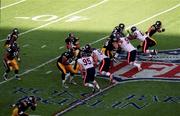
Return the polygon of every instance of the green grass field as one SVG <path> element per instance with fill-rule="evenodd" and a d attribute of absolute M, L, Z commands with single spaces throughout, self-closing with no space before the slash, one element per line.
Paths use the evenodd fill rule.
<path fill-rule="evenodd" d="M 179 0 L 158 0 L 154 1 L 150 0 L 24 0 L 1 0 L 0 37 L 0 56 L 3 56 L 4 50 L 4 40 L 15 26 L 19 29 L 21 34 L 18 40 L 21 48 L 20 74 L 23 80 L 19 81 L 14 79 L 13 73 L 9 74 L 9 80 L 5 81 L 0 77 L 0 116 L 7 116 L 11 115 L 12 110 L 10 106 L 23 96 L 30 95 L 34 95 L 39 98 L 38 106 L 36 111 L 32 112 L 29 110 L 28 112 L 32 115 L 50 116 L 57 112 L 67 108 L 70 104 L 78 99 L 82 99 L 84 95 L 85 95 L 92 91 L 88 88 L 83 87 L 81 77 L 78 76 L 74 79 L 79 83 L 77 86 L 69 85 L 71 87 L 66 91 L 61 88 L 61 74 L 56 65 L 56 59 L 65 49 L 64 39 L 68 34 L 69 32 L 73 32 L 76 36 L 80 38 L 81 47 L 87 43 L 93 43 L 93 47 L 100 48 L 103 42 L 103 38 L 109 35 L 115 26 L 122 22 L 126 24 L 126 28 L 135 24 L 143 31 L 145 32 L 151 24 L 158 20 L 162 21 L 166 31 L 162 33 L 157 34 L 153 37 L 158 41 L 157 49 L 162 50 L 180 48 L 180 27 L 180 4 Z M 84 104 L 65 114 L 69 116 L 80 115 L 90 116 L 94 115 L 115 116 L 157 116 L 161 115 L 168 116 L 179 116 L 180 112 L 180 93 L 179 91 L 180 87 L 179 82 L 142 81 L 138 82 L 131 82 L 121 83 L 99 95 L 89 100 Z M 102 88 L 109 86 L 109 81 L 101 78 L 96 79 Z M 0 75 L 3 75 L 4 71 L 3 63 L 0 64 Z M 133 45 L 137 45 L 137 41 L 132 41 Z M 132 98 L 128 98 L 128 96 L 133 96 Z M 118 101 L 120 104 L 115 105 Z M 10 5 L 11 3 L 12 5 L 8 7 L 4 7 Z M 2 57 L 0 57 L 0 61 L 2 61 Z M 23 1 L 19 3 L 17 3 L 18 1 Z M 130 105 L 126 103 L 131 103 Z"/>

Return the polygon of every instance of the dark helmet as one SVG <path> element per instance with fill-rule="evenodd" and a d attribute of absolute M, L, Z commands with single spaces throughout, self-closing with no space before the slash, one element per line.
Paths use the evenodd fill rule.
<path fill-rule="evenodd" d="M 28 99 L 31 103 L 35 103 L 36 102 L 36 98 L 33 96 L 29 96 Z"/>
<path fill-rule="evenodd" d="M 120 29 L 124 30 L 125 26 L 125 24 L 121 23 L 120 22 L 119 27 Z"/>
<path fill-rule="evenodd" d="M 70 37 L 74 37 L 74 34 L 73 33 L 69 33 L 68 36 Z"/>
<path fill-rule="evenodd" d="M 133 26 L 132 28 L 131 26 L 131 31 L 133 32 L 137 30 L 137 27 Z"/>
<path fill-rule="evenodd" d="M 84 48 L 85 48 L 86 51 L 91 51 L 91 46 L 88 44 L 86 44 Z"/>
<path fill-rule="evenodd" d="M 80 57 L 85 57 L 89 56 L 89 53 L 86 52 L 86 50 L 82 50 L 81 52 L 80 50 Z"/>
<path fill-rule="evenodd" d="M 86 56 L 89 56 L 92 52 L 92 47 L 88 44 L 87 43 L 84 47 L 83 52 L 89 55 Z"/>
<path fill-rule="evenodd" d="M 17 28 L 14 28 L 12 31 L 12 33 L 19 34 L 19 32 Z"/>
<path fill-rule="evenodd" d="M 162 25 L 161 21 L 156 21 L 155 25 L 158 27 L 160 27 Z"/>

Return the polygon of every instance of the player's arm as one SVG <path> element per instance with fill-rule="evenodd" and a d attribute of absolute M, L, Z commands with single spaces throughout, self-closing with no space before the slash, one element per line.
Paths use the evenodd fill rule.
<path fill-rule="evenodd" d="M 68 60 L 66 56 L 63 56 L 62 60 L 62 64 L 67 65 L 69 64 Z"/>
<path fill-rule="evenodd" d="M 98 65 L 98 59 L 95 53 L 93 53 L 92 56 L 94 63 L 94 67 L 97 67 Z"/>
<path fill-rule="evenodd" d="M 155 27 L 153 25 L 150 27 L 149 28 L 146 34 L 147 34 L 148 37 L 150 33 L 152 30 L 155 30 Z"/>
<path fill-rule="evenodd" d="M 160 32 L 160 33 L 165 31 L 165 28 L 160 28 L 156 31 Z"/>
<path fill-rule="evenodd" d="M 79 66 L 79 69 L 82 76 L 82 78 L 84 78 L 86 74 L 86 72 L 81 63 L 78 62 Z"/>

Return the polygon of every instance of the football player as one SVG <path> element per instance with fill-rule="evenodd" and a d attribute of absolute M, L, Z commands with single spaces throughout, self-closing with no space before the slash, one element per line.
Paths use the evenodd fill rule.
<path fill-rule="evenodd" d="M 68 88 L 68 87 L 65 83 L 68 78 L 70 77 L 70 73 L 72 73 L 76 74 L 79 70 L 79 66 L 77 64 L 76 69 L 74 69 L 71 63 L 73 62 L 75 53 L 74 49 L 69 49 L 69 50 L 61 54 L 61 56 L 59 57 L 57 61 L 57 65 L 58 69 L 62 72 L 62 77 L 61 75 L 62 79 L 62 85 L 64 88 Z M 73 77 L 71 77 L 70 80 L 71 82 L 73 79 Z"/>
<path fill-rule="evenodd" d="M 123 37 L 119 38 L 119 41 L 117 42 L 118 46 L 120 46 L 122 49 L 128 53 L 127 56 L 127 60 L 129 64 L 134 66 L 137 67 L 138 71 L 142 70 L 141 65 L 136 62 L 136 54 L 137 52 L 136 47 L 135 49 L 133 45 L 132 45 L 127 37 Z"/>
<path fill-rule="evenodd" d="M 117 38 L 109 39 L 111 38 L 107 39 L 102 49 L 101 48 L 102 53 L 109 57 L 111 59 L 115 58 L 114 57 L 114 53 L 115 47 L 113 46 L 114 42 L 118 40 Z"/>
<path fill-rule="evenodd" d="M 18 48 L 16 43 L 11 44 L 13 45 L 9 45 L 11 46 L 7 48 L 4 55 L 3 59 L 3 63 L 5 67 L 6 71 L 5 69 L 5 72 L 3 76 L 5 81 L 6 80 L 8 79 L 8 73 L 12 70 L 14 70 L 16 79 L 20 80 L 21 79 L 18 75 L 19 70 L 19 66 L 16 60 L 16 59 L 18 52 Z"/>
<path fill-rule="evenodd" d="M 149 50 L 149 47 L 151 47 L 157 44 L 156 43 L 156 42 L 148 36 L 140 31 L 141 30 L 136 29 L 138 28 L 134 26 L 132 28 L 131 26 L 131 31 L 132 33 L 130 35 L 131 38 L 136 39 L 138 39 L 141 43 L 142 41 L 142 52 L 145 53 L 149 54 L 151 57 L 151 53 L 156 54 L 157 54 L 157 50 L 153 49 L 155 50 Z"/>
<path fill-rule="evenodd" d="M 73 33 L 69 33 L 68 37 L 65 39 L 66 47 L 67 49 L 76 48 L 80 48 L 79 43 L 79 38 L 75 37 Z"/>
<path fill-rule="evenodd" d="M 125 28 L 125 24 L 121 23 L 120 22 L 119 26 L 116 26 L 113 30 L 110 36 L 111 39 L 116 38 L 116 37 L 118 33 L 120 37 L 125 37 L 124 30 Z"/>
<path fill-rule="evenodd" d="M 162 28 L 162 22 L 160 21 L 156 21 L 154 25 L 153 23 L 153 25 L 149 27 L 148 31 L 145 33 L 150 37 L 151 37 L 157 32 L 159 32 L 160 33 L 165 31 L 165 28 Z"/>
<path fill-rule="evenodd" d="M 78 59 L 78 63 L 80 67 L 81 74 L 84 82 L 84 86 L 88 87 L 93 88 L 93 93 L 97 90 L 95 89 L 99 90 L 100 90 L 100 89 L 99 85 L 95 79 L 95 72 L 96 74 L 95 70 L 94 63 L 92 56 L 87 54 L 86 52 L 82 51 L 81 53 L 81 57 L 82 58 Z"/>
<path fill-rule="evenodd" d="M 113 75 L 109 72 L 110 66 L 110 58 L 103 54 L 102 51 L 101 51 L 98 49 L 92 49 L 90 45 L 88 43 L 87 45 L 86 43 L 85 48 L 86 53 L 91 53 L 94 61 L 95 63 L 95 65 L 99 65 L 99 71 L 100 75 L 102 75 L 110 77 L 110 83 L 114 83 L 115 81 L 113 79 Z"/>
<path fill-rule="evenodd" d="M 18 47 L 18 51 L 21 50 L 20 49 L 19 45 L 17 43 L 18 36 L 19 34 L 19 30 L 16 28 L 15 27 L 9 35 L 8 33 L 7 39 L 4 45 L 5 47 L 6 48 L 7 48 L 14 44 L 15 43 L 16 43 Z M 17 57 L 17 60 L 20 61 L 19 52 L 18 52 Z"/>
<path fill-rule="evenodd" d="M 12 114 L 12 116 L 29 116 L 29 114 L 24 111 L 27 111 L 30 107 L 32 111 L 33 109 L 33 111 L 36 110 L 37 105 L 36 98 L 33 96 L 27 96 L 19 100 L 18 101 L 17 103 L 12 105 L 13 109 Z"/>

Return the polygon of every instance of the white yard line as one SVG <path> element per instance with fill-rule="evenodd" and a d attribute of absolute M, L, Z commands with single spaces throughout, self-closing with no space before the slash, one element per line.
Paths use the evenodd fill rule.
<path fill-rule="evenodd" d="M 43 48 L 47 47 L 47 45 L 42 45 L 41 48 Z"/>
<path fill-rule="evenodd" d="M 2 7 L 0 7 L 0 10 L 13 6 L 21 3 L 26 1 L 27 0 L 23 0 L 16 2 Z"/>
<path fill-rule="evenodd" d="M 49 74 L 53 72 L 54 71 L 48 70 L 50 71 L 45 72 L 45 74 Z"/>
<path fill-rule="evenodd" d="M 154 15 L 139 22 L 134 24 L 134 25 L 138 25 L 144 23 L 144 22 L 149 20 L 153 18 L 158 16 L 169 11 L 170 11 L 180 6 L 180 4 L 178 4 L 178 6 L 177 4 L 175 8 L 175 6 L 171 8 L 164 11 L 163 12 L 163 13 L 159 12 L 161 13 L 158 13 Z M 28 70 L 20 74 L 20 76 L 27 74 L 30 72 L 31 72 L 46 65 L 47 64 L 48 64 L 56 60 L 59 56 L 58 56 L 54 58 L 49 60 L 49 61 L 46 62 L 41 64 L 42 65 L 39 65 L 36 67 Z M 101 38 L 91 43 L 92 44 L 94 44 L 106 38 L 108 36 Z M 9 81 L 15 78 L 16 77 L 11 77 L 9 80 L 0 82 L 0 85 Z M 129 27 L 125 28 L 127 29 L 131 27 L 130 25 Z M 62 50 L 64 47 L 61 47 Z M 160 14 L 158 15 L 157 14 L 158 14 Z"/>
<path fill-rule="evenodd" d="M 109 0 L 104 0 L 96 4 L 94 4 L 88 7 L 77 11 L 67 15 L 63 17 L 53 21 L 47 23 L 40 26 L 26 31 L 19 34 L 19 35 L 23 35 L 28 33 L 39 29 L 47 26 L 58 22 L 62 20 L 70 17 L 77 14 L 85 11 L 98 6 L 108 1 Z M 3 39 L 1 40 L 0 41 L 0 42 L 4 41 L 7 39 Z"/>

